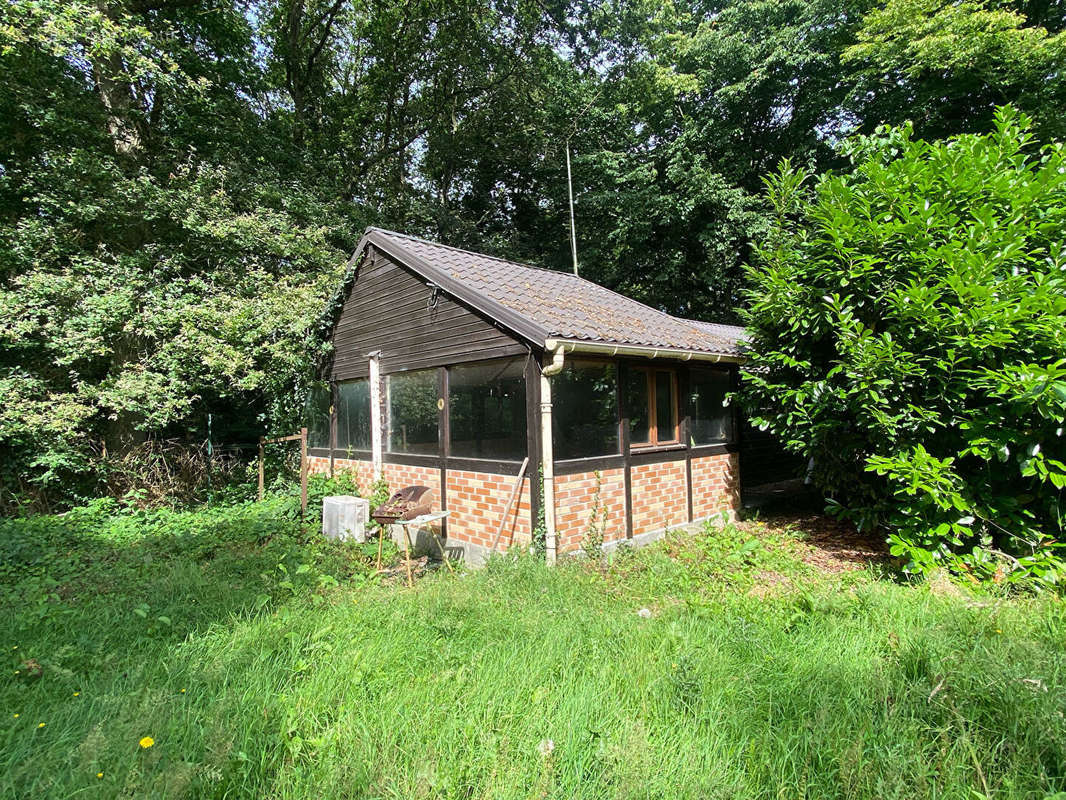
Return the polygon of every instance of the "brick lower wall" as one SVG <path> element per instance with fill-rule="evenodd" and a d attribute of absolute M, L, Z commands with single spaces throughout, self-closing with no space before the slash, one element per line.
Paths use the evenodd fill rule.
<path fill-rule="evenodd" d="M 495 538 L 517 476 L 458 470 L 447 470 L 448 540 L 457 543 L 468 543 L 487 550 Z M 631 466 L 632 531 L 635 537 L 688 523 L 687 477 L 684 460 Z M 693 518 L 702 519 L 740 508 L 739 459 L 735 452 L 691 459 Z M 559 553 L 574 552 L 582 547 L 596 499 L 597 472 L 555 476 L 556 520 Z M 610 469 L 599 472 L 599 504 L 607 510 L 604 543 L 625 539 L 626 533 L 624 470 Z M 497 549 L 526 544 L 531 540 L 530 479 L 526 476 L 515 502 L 507 514 Z M 434 506 L 440 508 L 440 469 L 433 467 L 385 463 L 384 476 L 391 490 L 413 484 L 428 485 L 435 493 Z M 374 478 L 370 461 L 334 459 L 334 471 L 353 470 L 362 493 L 367 494 Z M 328 472 L 330 459 L 315 456 L 309 458 L 312 472 Z"/>
<path fill-rule="evenodd" d="M 421 485 L 429 487 L 434 493 L 433 505 L 435 509 L 440 508 L 441 502 L 440 468 L 435 466 L 431 467 L 416 465 L 385 463 L 383 467 L 383 475 L 391 493 L 396 491 L 406 486 Z"/>
<path fill-rule="evenodd" d="M 528 544 L 531 539 L 530 513 L 530 479 L 525 477 L 518 495 L 504 518 L 507 503 L 511 496 L 517 476 L 459 470 L 447 470 L 448 540 L 469 543 L 491 549 L 502 520 L 505 524 L 496 549 L 504 551 L 513 545 Z"/>
<path fill-rule="evenodd" d="M 688 522 L 687 479 L 684 459 L 651 464 L 634 465 L 631 469 L 631 492 L 633 516 L 633 535 L 638 536 L 671 527 L 683 525 Z"/>
<path fill-rule="evenodd" d="M 587 472 L 567 475 L 555 475 L 556 527 L 558 539 L 558 552 L 563 553 L 580 549 L 596 502 L 596 472 Z M 606 509 L 607 514 L 603 541 L 608 542 L 626 538 L 624 473 L 621 468 L 600 471 L 600 507 Z"/>
<path fill-rule="evenodd" d="M 373 462 L 362 460 L 334 458 L 334 474 L 342 472 L 353 472 L 358 486 L 362 495 L 368 496 L 373 482 Z M 309 470 L 313 473 L 328 474 L 330 466 L 329 457 L 309 456 Z"/>
<path fill-rule="evenodd" d="M 710 517 L 725 511 L 729 512 L 739 510 L 740 504 L 739 458 L 735 452 L 692 459 L 693 503 L 694 517 L 698 519 Z"/>

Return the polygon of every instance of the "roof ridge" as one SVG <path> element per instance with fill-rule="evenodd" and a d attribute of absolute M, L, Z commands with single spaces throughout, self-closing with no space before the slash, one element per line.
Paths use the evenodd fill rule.
<path fill-rule="evenodd" d="M 467 254 L 490 259 L 512 265 L 540 271 L 569 275 L 570 273 L 545 267 L 541 267 L 488 254 L 438 242 L 409 234 L 371 226 L 368 230 L 372 230 L 389 235 L 411 240 L 434 246 L 456 251 Z M 573 276 L 583 280 L 579 276 Z"/>
<path fill-rule="evenodd" d="M 696 321 L 674 315 L 629 296 L 611 288 L 570 272 L 527 264 L 430 240 L 425 238 L 373 226 L 369 226 L 367 230 L 414 241 L 429 245 L 496 261 L 513 266 L 549 273 L 575 279 L 589 285 L 616 295 L 630 302 L 638 304 L 657 314 L 667 317 L 670 321 L 683 323 Z"/>
<path fill-rule="evenodd" d="M 741 330 L 745 330 L 745 326 L 731 323 L 714 322 L 712 321 L 693 318 L 681 317 L 676 317 L 679 321 L 689 322 L 704 325 L 711 325 Z"/>

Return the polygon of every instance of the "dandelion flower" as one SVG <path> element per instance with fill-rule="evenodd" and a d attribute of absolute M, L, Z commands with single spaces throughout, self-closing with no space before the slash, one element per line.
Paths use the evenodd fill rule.
<path fill-rule="evenodd" d="M 151 748 L 154 744 L 154 739 L 149 736 L 144 736 L 139 742 L 141 748 L 146 749 Z"/>
<path fill-rule="evenodd" d="M 20 714 L 18 713 L 14 713 L 13 716 L 15 718 L 19 718 Z"/>
<path fill-rule="evenodd" d="M 42 722 L 41 721 L 38 726 L 39 729 L 45 727 L 46 723 Z"/>
<path fill-rule="evenodd" d="M 98 772 L 96 775 L 96 776 L 98 779 L 102 779 L 103 778 L 103 774 L 102 772 Z"/>
<path fill-rule="evenodd" d="M 77 692 L 77 691 L 73 693 L 73 696 L 76 697 L 80 696 L 80 692 Z"/>
<path fill-rule="evenodd" d="M 182 688 L 179 692 L 183 694 L 186 693 L 186 689 L 184 688 Z"/>

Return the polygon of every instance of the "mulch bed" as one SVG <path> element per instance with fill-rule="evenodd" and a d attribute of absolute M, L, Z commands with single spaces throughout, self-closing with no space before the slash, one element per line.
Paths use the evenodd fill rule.
<path fill-rule="evenodd" d="M 762 524 L 775 529 L 788 529 L 799 534 L 798 539 L 807 546 L 807 552 L 802 554 L 803 561 L 829 574 L 838 574 L 845 571 L 865 569 L 871 563 L 889 563 L 891 558 L 885 541 L 878 535 L 858 531 L 853 524 L 815 513 L 791 514 L 782 513 L 766 517 L 759 523 L 741 523 L 756 525 Z"/>

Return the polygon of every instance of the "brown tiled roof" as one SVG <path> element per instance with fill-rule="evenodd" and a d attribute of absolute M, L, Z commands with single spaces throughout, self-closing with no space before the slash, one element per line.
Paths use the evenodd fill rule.
<path fill-rule="evenodd" d="M 442 289 L 542 346 L 547 339 L 566 339 L 613 345 L 628 345 L 734 356 L 742 353 L 743 328 L 678 318 L 569 273 L 536 268 L 372 227 L 363 240 L 375 245 L 395 259 L 440 285 Z"/>

